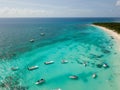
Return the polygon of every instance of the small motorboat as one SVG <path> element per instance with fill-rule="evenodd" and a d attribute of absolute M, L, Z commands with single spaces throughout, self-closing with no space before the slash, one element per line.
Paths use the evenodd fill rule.
<path fill-rule="evenodd" d="M 36 40 L 32 39 L 31 38 L 30 42 L 34 42 Z"/>
<path fill-rule="evenodd" d="M 71 79 L 78 79 L 78 76 L 74 75 L 68 77 Z"/>
<path fill-rule="evenodd" d="M 85 62 L 82 64 L 86 67 L 87 66 L 87 62 Z"/>
<path fill-rule="evenodd" d="M 68 61 L 66 60 L 62 60 L 61 63 L 64 64 L 68 63 Z"/>
<path fill-rule="evenodd" d="M 94 73 L 92 76 L 92 78 L 96 78 L 98 76 Z"/>
<path fill-rule="evenodd" d="M 56 88 L 58 89 L 53 89 L 56 90 L 63 90 L 60 88 Z"/>
<path fill-rule="evenodd" d="M 39 68 L 39 66 L 31 66 L 33 67 L 28 67 L 28 70 L 34 70 Z"/>
<path fill-rule="evenodd" d="M 53 61 L 46 61 L 48 62 L 44 62 L 44 64 L 49 65 L 49 64 L 53 64 L 55 62 Z"/>
<path fill-rule="evenodd" d="M 37 85 L 42 84 L 46 81 L 43 79 L 38 80 L 35 84 Z"/>
<path fill-rule="evenodd" d="M 44 36 L 46 34 L 44 33 L 40 33 L 41 36 Z"/>
<path fill-rule="evenodd" d="M 110 67 L 105 63 L 103 63 L 103 67 L 106 68 Z"/>
<path fill-rule="evenodd" d="M 20 68 L 16 67 L 12 67 L 11 70 L 14 71 L 18 70 Z"/>

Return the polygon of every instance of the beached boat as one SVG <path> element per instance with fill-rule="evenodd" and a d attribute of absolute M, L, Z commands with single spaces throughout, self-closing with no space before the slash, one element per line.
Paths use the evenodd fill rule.
<path fill-rule="evenodd" d="M 92 76 L 92 78 L 96 78 L 98 76 L 94 73 Z"/>
<path fill-rule="evenodd" d="M 42 84 L 46 81 L 43 79 L 38 80 L 35 84 L 37 84 L 35 85 Z"/>
<path fill-rule="evenodd" d="M 78 76 L 74 75 L 68 77 L 71 79 L 78 79 Z"/>
<path fill-rule="evenodd" d="M 15 71 L 19 69 L 19 67 L 12 67 L 11 70 L 14 71 Z"/>
<path fill-rule="evenodd" d="M 68 61 L 66 60 L 62 60 L 61 63 L 64 64 L 68 63 Z"/>
<path fill-rule="evenodd" d="M 49 65 L 49 64 L 53 64 L 55 62 L 53 61 L 46 61 L 48 62 L 44 62 L 44 64 Z"/>
<path fill-rule="evenodd" d="M 33 67 L 28 67 L 28 70 L 34 70 L 39 68 L 39 66 L 31 66 Z"/>

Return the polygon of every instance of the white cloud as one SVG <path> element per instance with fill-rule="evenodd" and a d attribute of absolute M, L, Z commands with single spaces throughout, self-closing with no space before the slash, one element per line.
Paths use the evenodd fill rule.
<path fill-rule="evenodd" d="M 0 17 L 34 17 L 32 16 L 41 17 L 39 16 L 43 17 L 41 16 L 46 16 L 52 12 L 40 9 L 37 10 L 35 9 L 20 8 L 14 8 L 2 7 L 4 8 L 0 8 Z"/>
<path fill-rule="evenodd" d="M 66 17 L 67 16 L 72 17 L 77 16 L 75 17 L 80 17 L 84 16 L 84 17 L 89 15 L 90 16 L 93 11 L 89 9 L 75 9 L 71 8 L 67 8 L 63 10 L 61 8 L 57 13 L 56 11 L 56 16 L 58 13 L 58 17 L 59 15 L 62 16 Z"/>
<path fill-rule="evenodd" d="M 119 0 L 116 2 L 116 6 L 120 6 L 120 0 Z"/>
<path fill-rule="evenodd" d="M 70 17 L 79 16 L 77 17 L 91 15 L 91 11 L 90 9 L 80 8 L 82 9 L 76 8 L 75 8 L 68 6 L 62 5 L 64 6 L 58 5 L 53 5 L 45 3 L 27 2 L 30 0 L 21 0 L 23 1 L 17 0 L 0 0 L 0 3 L 2 3 L 0 7 L 0 17 Z"/>
<path fill-rule="evenodd" d="M 3 7 L 1 8 L 0 9 L 0 17 L 57 17 L 55 16 L 60 17 L 64 17 L 68 16 L 66 17 L 79 16 L 86 16 L 92 12 L 91 10 L 86 9 L 82 10 L 84 9 L 73 9 L 62 7 L 63 8 L 48 9 L 37 9 L 23 8 L 15 8 Z"/>

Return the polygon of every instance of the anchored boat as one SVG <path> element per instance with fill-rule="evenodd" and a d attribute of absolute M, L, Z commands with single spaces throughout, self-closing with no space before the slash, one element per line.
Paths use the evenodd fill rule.
<path fill-rule="evenodd" d="M 44 33 L 40 33 L 41 36 L 44 36 L 46 34 Z"/>
<path fill-rule="evenodd" d="M 33 67 L 28 67 L 28 70 L 34 70 L 39 68 L 39 66 L 31 66 Z"/>
<path fill-rule="evenodd" d="M 68 61 L 66 60 L 62 60 L 61 63 L 64 64 L 68 63 Z"/>
<path fill-rule="evenodd" d="M 48 62 L 44 62 L 44 64 L 49 65 L 49 64 L 53 64 L 55 62 L 53 61 L 46 61 Z"/>
<path fill-rule="evenodd" d="M 31 38 L 30 42 L 34 42 L 36 40 L 32 39 Z"/>
<path fill-rule="evenodd" d="M 19 67 L 12 67 L 11 70 L 14 71 L 15 71 L 19 69 Z"/>
<path fill-rule="evenodd" d="M 92 78 L 96 78 L 98 76 L 94 73 L 92 76 Z"/>
<path fill-rule="evenodd" d="M 35 84 L 37 84 L 35 85 L 42 84 L 46 81 L 43 79 L 38 80 Z"/>
<path fill-rule="evenodd" d="M 71 79 L 78 79 L 78 76 L 74 75 L 68 77 Z"/>

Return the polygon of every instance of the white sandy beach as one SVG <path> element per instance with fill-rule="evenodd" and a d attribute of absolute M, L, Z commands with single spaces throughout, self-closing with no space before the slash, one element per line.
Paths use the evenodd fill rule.
<path fill-rule="evenodd" d="M 113 77 L 116 78 L 115 84 L 116 82 L 117 84 L 117 88 L 118 86 L 117 90 L 120 90 L 120 84 L 119 86 L 120 82 L 119 83 L 120 79 L 120 71 L 119 73 L 120 69 L 120 33 L 119 35 L 116 31 L 115 33 L 115 30 L 111 30 L 107 28 L 100 26 L 96 25 L 92 25 L 92 26 L 97 27 L 103 30 L 111 36 L 113 37 L 115 42 L 116 42 L 115 46 L 116 52 L 117 50 L 117 55 L 116 55 L 110 59 L 113 59 L 112 62 L 111 70 L 113 71 Z M 112 83 L 113 83 L 113 82 L 112 81 Z"/>
<path fill-rule="evenodd" d="M 99 28 L 100 28 L 108 33 L 116 39 L 114 40 L 120 40 L 120 33 L 119 35 L 116 31 L 115 33 L 115 30 L 111 30 L 105 27 L 100 26 L 96 25 L 91 25 Z"/>
<path fill-rule="evenodd" d="M 100 26 L 96 25 L 91 25 L 97 27 L 103 30 L 113 37 L 116 42 L 116 43 L 118 47 L 120 52 L 120 33 L 119 35 L 116 31 L 115 33 L 115 30 L 111 30 L 105 27 Z"/>

